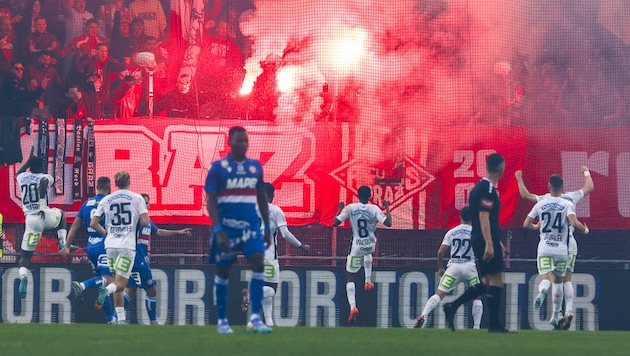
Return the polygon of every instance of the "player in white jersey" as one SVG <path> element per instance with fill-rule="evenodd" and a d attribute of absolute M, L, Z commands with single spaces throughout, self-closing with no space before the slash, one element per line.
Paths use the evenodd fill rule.
<path fill-rule="evenodd" d="M 89 225 L 105 238 L 105 246 L 109 268 L 114 274 L 114 281 L 99 288 L 99 294 L 95 304 L 96 308 L 100 310 L 106 297 L 114 293 L 114 303 L 119 324 L 126 324 L 124 309 L 124 299 L 122 293 L 130 277 L 134 262 L 136 250 L 136 236 L 138 223 L 142 226 L 148 226 L 150 222 L 147 206 L 142 196 L 129 190 L 130 180 L 129 172 L 119 171 L 114 178 L 118 190 L 104 197 L 100 202 Z M 105 229 L 100 224 L 101 216 L 105 216 Z"/>
<path fill-rule="evenodd" d="M 523 223 L 523 227 L 540 231 L 540 240 L 538 245 L 537 258 L 538 272 L 540 276 L 539 292 L 534 303 L 534 309 L 538 310 L 545 299 L 551 284 L 552 290 L 553 312 L 549 323 L 558 329 L 558 321 L 563 299 L 563 289 L 562 280 L 566 273 L 568 257 L 569 224 L 586 235 L 589 231 L 586 226 L 577 220 L 574 204 L 562 198 L 563 180 L 560 175 L 555 174 L 549 177 L 549 187 L 550 195 L 545 197 L 534 206 Z M 533 223 L 535 219 L 539 219 L 538 224 Z"/>
<path fill-rule="evenodd" d="M 338 211 L 333 224 L 336 227 L 349 218 L 352 232 L 352 241 L 346 263 L 347 279 L 346 288 L 347 296 L 350 307 L 350 314 L 348 319 L 348 323 L 354 323 L 359 311 L 356 305 L 355 275 L 360 269 L 363 263 L 364 258 L 371 255 L 375 250 L 376 244 L 376 239 L 375 232 L 378 221 L 388 227 L 391 227 L 392 221 L 388 201 L 383 199 L 382 203 L 386 210 L 385 215 L 378 206 L 368 203 L 371 196 L 371 189 L 367 186 L 361 186 L 358 190 L 359 203 L 353 203 L 344 208 L 344 203 L 340 202 Z"/>
<path fill-rule="evenodd" d="M 460 283 L 465 283 L 468 288 L 480 283 L 475 262 L 475 258 L 471 242 L 471 234 L 472 230 L 470 207 L 464 206 L 460 213 L 460 224 L 447 232 L 444 237 L 442 243 L 437 252 L 437 260 L 438 272 L 441 277 L 438 288 L 435 294 L 428 299 L 421 314 L 413 327 L 420 328 L 424 327 L 426 317 L 444 298 L 449 293 Z M 483 305 L 479 296 L 473 302 L 472 312 L 473 318 L 473 329 L 480 329 L 480 325 L 483 312 Z M 443 261 L 443 254 L 450 248 L 450 258 L 445 271 Z"/>
<path fill-rule="evenodd" d="M 568 253 L 569 253 L 568 260 L 567 271 L 563 279 L 564 311 L 563 316 L 559 316 L 559 324 L 565 330 L 569 329 L 573 316 L 573 303 L 574 291 L 572 283 L 572 276 L 578 251 L 578 246 L 575 238 L 573 234 L 573 228 L 570 226 L 570 231 Z M 584 185 L 580 190 L 562 193 L 561 197 L 571 202 L 576 205 L 585 197 L 589 195 L 594 189 L 594 184 L 588 167 L 582 165 L 581 170 L 585 178 Z M 531 202 L 535 203 L 543 199 L 547 194 L 543 196 L 530 193 L 526 187 L 523 180 L 521 170 L 515 173 L 517 179 L 519 191 L 522 198 Z"/>
<path fill-rule="evenodd" d="M 278 231 L 283 238 L 292 245 L 300 248 L 305 251 L 309 251 L 310 246 L 302 243 L 288 230 L 285 214 L 280 207 L 272 204 L 275 193 L 275 189 L 273 185 L 269 183 L 264 183 L 264 187 L 267 195 L 269 210 L 269 220 L 271 237 L 272 237 L 270 245 L 265 249 L 264 264 L 265 268 L 264 273 L 263 299 L 262 304 L 264 318 L 266 326 L 274 326 L 272 313 L 273 309 L 273 298 L 276 292 L 279 281 L 279 276 L 280 272 L 278 259 L 277 242 Z M 243 310 L 246 310 L 246 305 Z"/>
<path fill-rule="evenodd" d="M 18 271 L 20 278 L 19 294 L 21 298 L 26 298 L 28 279 L 28 269 L 31 259 L 45 229 L 56 229 L 61 249 L 65 246 L 67 232 L 66 228 L 67 224 L 64 213 L 59 208 L 48 208 L 48 188 L 54 183 L 54 179 L 51 175 L 44 173 L 45 161 L 40 157 L 34 156 L 31 150 L 31 155 L 24 165 L 17 173 L 16 179 L 20 189 L 23 209 L 25 216 L 25 229 L 21 245 L 21 254 Z"/>

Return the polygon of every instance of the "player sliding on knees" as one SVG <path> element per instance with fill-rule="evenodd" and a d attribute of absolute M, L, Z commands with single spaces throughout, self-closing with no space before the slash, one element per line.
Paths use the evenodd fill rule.
<path fill-rule="evenodd" d="M 368 202 L 371 197 L 371 189 L 367 186 L 361 186 L 358 190 L 359 203 L 353 203 L 344 208 L 344 203 L 340 201 L 338 211 L 333 224 L 334 226 L 338 226 L 347 219 L 350 219 L 350 224 L 352 232 L 352 241 L 349 254 L 346 261 L 347 280 L 346 287 L 347 297 L 350 307 L 350 313 L 348 319 L 348 323 L 355 323 L 359 310 L 356 305 L 356 297 L 355 276 L 360 269 L 365 258 L 369 256 L 371 263 L 371 255 L 375 250 L 377 240 L 375 234 L 378 221 L 388 227 L 392 227 L 392 220 L 388 201 L 383 199 L 382 203 L 386 210 L 385 215 L 378 206 Z M 366 284 L 366 289 L 372 289 L 373 285 Z M 364 273 L 368 274 L 367 269 Z"/>

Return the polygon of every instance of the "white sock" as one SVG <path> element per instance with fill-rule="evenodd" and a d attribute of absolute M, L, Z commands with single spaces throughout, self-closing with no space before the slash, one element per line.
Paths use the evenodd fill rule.
<path fill-rule="evenodd" d="M 473 328 L 480 328 L 480 325 L 483 313 L 483 304 L 481 300 L 477 299 L 473 301 L 472 309 L 472 313 L 474 324 Z"/>
<path fill-rule="evenodd" d="M 111 295 L 117 291 L 117 286 L 113 283 L 112 283 L 106 286 L 107 292 L 107 295 Z"/>
<path fill-rule="evenodd" d="M 547 292 L 550 286 L 551 286 L 551 282 L 550 281 L 545 279 L 541 281 L 538 288 L 539 292 Z"/>
<path fill-rule="evenodd" d="M 363 266 L 364 264 L 365 279 L 365 283 L 371 283 L 371 278 L 373 261 L 373 257 L 371 254 L 364 257 Z"/>
<path fill-rule="evenodd" d="M 27 276 L 28 272 L 28 269 L 25 267 L 20 267 L 18 271 L 20 278 L 25 277 L 23 276 Z"/>
<path fill-rule="evenodd" d="M 263 295 L 262 306 L 265 323 L 268 326 L 274 326 L 273 319 L 273 296 L 276 294 L 272 287 L 264 286 L 263 289 Z"/>
<path fill-rule="evenodd" d="M 348 282 L 346 285 L 347 298 L 350 306 L 350 310 L 356 307 L 355 290 L 355 283 L 353 282 Z"/>
<path fill-rule="evenodd" d="M 82 290 L 85 290 L 86 288 L 85 284 L 84 282 L 80 282 L 79 285 Z"/>
<path fill-rule="evenodd" d="M 58 239 L 61 243 L 65 245 L 66 241 L 67 231 L 66 229 L 60 229 L 56 231 L 58 232 L 57 233 Z"/>
<path fill-rule="evenodd" d="M 126 315 L 124 307 L 115 307 L 117 318 L 118 321 L 126 321 Z"/>
<path fill-rule="evenodd" d="M 565 312 L 571 312 L 572 314 L 573 305 L 574 291 L 573 287 L 572 282 L 566 282 L 563 284 L 564 290 Z"/>
<path fill-rule="evenodd" d="M 560 283 L 554 283 L 552 286 L 552 291 L 553 311 L 553 315 L 557 317 L 557 313 L 561 310 L 563 298 L 563 285 Z"/>
<path fill-rule="evenodd" d="M 437 294 L 433 294 L 427 301 L 425 305 L 421 315 L 424 315 L 425 317 L 430 313 L 431 313 L 434 308 L 440 303 L 441 299 Z"/>

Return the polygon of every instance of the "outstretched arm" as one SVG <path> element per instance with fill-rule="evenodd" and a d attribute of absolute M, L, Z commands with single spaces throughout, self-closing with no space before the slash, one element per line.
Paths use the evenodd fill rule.
<path fill-rule="evenodd" d="M 74 239 L 78 230 L 82 225 L 83 223 L 83 219 L 77 216 L 74 221 L 67 233 L 66 243 L 64 247 L 59 251 L 59 254 L 63 256 L 67 256 L 71 251 L 71 246 Z"/>
<path fill-rule="evenodd" d="M 583 191 L 584 195 L 585 196 L 589 195 L 594 189 L 594 183 L 591 176 L 589 169 L 585 166 L 581 166 L 581 170 L 585 177 L 585 183 L 583 187 L 580 189 Z"/>
<path fill-rule="evenodd" d="M 303 244 L 291 233 L 287 226 L 280 226 L 279 229 L 283 238 L 292 245 L 300 248 L 306 251 L 310 249 L 310 245 Z"/>
<path fill-rule="evenodd" d="M 537 202 L 536 195 L 529 192 L 529 191 L 525 185 L 523 180 L 522 177 L 522 171 L 519 170 L 515 172 L 515 176 L 517 180 L 517 181 L 519 192 L 522 198 L 528 201 L 535 203 Z"/>
<path fill-rule="evenodd" d="M 335 218 L 333 224 L 333 226 L 338 226 L 344 221 L 342 221 L 337 218 L 341 213 L 344 208 L 345 204 L 342 202 L 341 201 L 338 205 L 338 210 L 336 214 L 335 213 Z"/>
<path fill-rule="evenodd" d="M 158 228 L 157 232 L 156 234 L 161 237 L 170 237 L 180 235 L 192 236 L 192 228 L 186 228 L 178 230 L 174 230 Z"/>

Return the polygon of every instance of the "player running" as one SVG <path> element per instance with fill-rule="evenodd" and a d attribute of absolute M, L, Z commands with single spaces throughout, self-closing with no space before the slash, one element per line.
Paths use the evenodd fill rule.
<path fill-rule="evenodd" d="M 537 266 L 541 281 L 539 285 L 539 293 L 534 303 L 534 309 L 538 310 L 545 299 L 550 285 L 552 288 L 553 313 L 549 323 L 557 329 L 560 311 L 562 306 L 563 294 L 562 280 L 565 275 L 568 261 L 569 224 L 586 235 L 589 231 L 586 226 L 577 220 L 574 204 L 561 197 L 563 188 L 563 178 L 555 173 L 549 179 L 549 187 L 550 195 L 545 197 L 534 206 L 524 221 L 523 226 L 529 229 L 540 230 L 540 240 L 538 245 Z M 539 222 L 534 225 L 533 221 L 538 218 Z"/>
<path fill-rule="evenodd" d="M 466 287 L 471 287 L 479 283 L 478 273 L 475 263 L 475 258 L 471 243 L 471 235 L 472 229 L 471 222 L 470 207 L 464 206 L 460 213 L 460 224 L 447 232 L 444 237 L 442 243 L 437 252 L 437 258 L 438 272 L 441 277 L 438 288 L 435 294 L 428 299 L 421 314 L 418 318 L 414 326 L 416 328 L 423 328 L 425 323 L 426 316 L 433 311 L 444 298 L 449 293 L 460 283 L 466 283 Z M 472 313 L 473 317 L 473 329 L 479 329 L 483 312 L 483 305 L 479 297 L 473 301 Z M 445 270 L 443 266 L 443 254 L 450 248 L 450 259 Z"/>
<path fill-rule="evenodd" d="M 375 234 L 377 221 L 388 227 L 392 227 L 392 220 L 387 199 L 382 201 L 383 205 L 387 211 L 384 215 L 379 207 L 368 202 L 371 197 L 371 189 L 367 186 L 361 186 L 358 190 L 359 203 L 353 203 L 344 208 L 344 203 L 340 201 L 338 211 L 333 224 L 334 226 L 338 226 L 347 219 L 350 219 L 350 224 L 352 232 L 352 241 L 346 263 L 347 279 L 346 287 L 347 297 L 350 307 L 350 313 L 348 319 L 348 323 L 355 323 L 359 310 L 356 305 L 356 297 L 355 276 L 361 268 L 365 257 L 372 254 L 375 250 L 377 240 Z"/>

